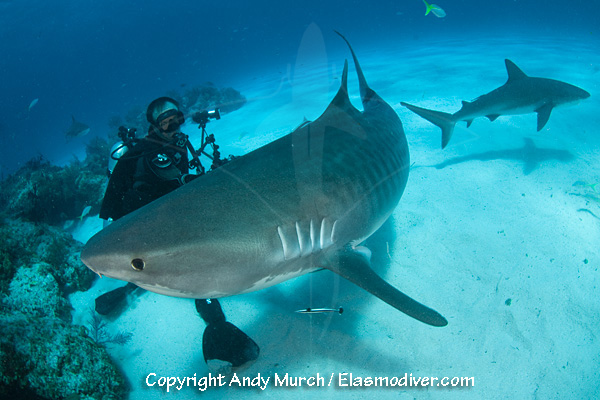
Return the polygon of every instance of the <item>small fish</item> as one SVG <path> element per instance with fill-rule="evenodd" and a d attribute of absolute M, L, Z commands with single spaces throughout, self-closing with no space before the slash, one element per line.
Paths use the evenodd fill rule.
<path fill-rule="evenodd" d="M 78 217 L 80 221 L 82 221 L 84 217 L 88 215 L 91 209 L 91 206 L 87 205 L 83 210 L 81 216 Z"/>
<path fill-rule="evenodd" d="M 426 6 L 426 11 L 425 15 L 428 15 L 431 11 L 436 17 L 440 18 L 444 18 L 446 15 L 446 13 L 442 8 L 435 4 L 429 4 L 424 0 L 423 1 Z"/>
<path fill-rule="evenodd" d="M 39 99 L 38 98 L 34 98 L 36 99 L 32 100 L 28 108 L 28 111 L 32 111 L 30 110 L 38 103 Z"/>
<path fill-rule="evenodd" d="M 332 312 L 337 312 L 342 315 L 343 311 L 344 311 L 342 307 L 339 308 L 309 308 L 298 310 L 297 309 L 296 313 L 309 314 L 323 313 Z"/>
<path fill-rule="evenodd" d="M 577 181 L 571 186 L 582 186 L 591 188 L 595 193 L 596 191 L 596 187 L 600 182 L 593 183 L 591 184 L 584 181 Z"/>

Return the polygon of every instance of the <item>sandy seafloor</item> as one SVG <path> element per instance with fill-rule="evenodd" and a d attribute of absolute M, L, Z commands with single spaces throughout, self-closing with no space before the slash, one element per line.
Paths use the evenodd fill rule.
<path fill-rule="evenodd" d="M 355 47 L 370 86 L 394 107 L 404 123 L 413 165 L 406 190 L 386 230 L 372 241 L 374 269 L 396 288 L 445 315 L 450 324 L 436 329 L 405 316 L 382 301 L 328 271 L 313 273 L 262 291 L 221 300 L 228 319 L 252 337 L 261 347 L 260 359 L 236 372 L 239 377 L 270 378 L 267 389 L 227 386 L 201 391 L 189 386 L 178 390 L 146 386 L 147 375 L 201 378 L 209 373 L 200 351 L 204 326 L 191 301 L 149 293 L 136 297 L 118 319 L 109 321 L 109 329 L 131 331 L 133 340 L 126 346 L 109 346 L 109 351 L 131 384 L 131 399 L 164 399 L 229 398 L 238 394 L 247 398 L 293 398 L 316 396 L 327 398 L 474 399 L 594 399 L 600 391 L 600 301 L 600 204 L 588 197 L 594 189 L 573 183 L 600 181 L 599 92 L 600 53 L 589 37 L 531 39 L 515 38 L 431 42 L 427 47 L 401 44 L 378 48 Z M 341 41 L 335 57 L 300 60 L 286 71 L 265 71 L 265 76 L 237 85 L 250 102 L 241 109 L 209 124 L 225 154 L 242 154 L 293 130 L 304 118 L 314 120 L 323 112 L 339 85 L 343 57 L 350 57 Z M 592 96 L 575 107 L 555 109 L 545 129 L 536 133 L 536 115 L 501 117 L 494 122 L 478 118 L 469 129 L 460 122 L 447 149 L 440 150 L 440 130 L 401 106 L 401 101 L 452 113 L 460 108 L 460 100 L 471 100 L 505 83 L 504 58 L 510 58 L 529 75 L 561 80 L 585 88 Z M 474 387 L 341 387 L 335 384 L 339 373 L 352 373 L 354 377 L 474 377 Z M 85 324 L 95 297 L 123 283 L 106 278 L 97 281 L 90 291 L 72 295 L 75 323 Z M 336 377 L 331 387 L 274 387 L 274 376 L 287 374 L 296 377 L 324 376 L 326 386 L 332 374 Z M 293 311 L 307 307 L 344 307 L 344 314 L 301 315 Z M 98 218 L 90 218 L 73 234 L 83 242 L 99 227 Z M 350 90 L 353 102 L 359 104 L 354 68 L 350 65 Z M 198 135 L 195 126 L 187 132 Z"/>

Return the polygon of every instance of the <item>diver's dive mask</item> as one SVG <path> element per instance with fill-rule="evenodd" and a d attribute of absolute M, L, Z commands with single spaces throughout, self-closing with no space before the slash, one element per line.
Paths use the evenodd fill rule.
<path fill-rule="evenodd" d="M 183 124 L 182 117 L 182 113 L 177 110 L 172 109 L 163 113 L 158 117 L 156 122 L 158 126 L 163 132 L 170 133 L 175 131 Z"/>

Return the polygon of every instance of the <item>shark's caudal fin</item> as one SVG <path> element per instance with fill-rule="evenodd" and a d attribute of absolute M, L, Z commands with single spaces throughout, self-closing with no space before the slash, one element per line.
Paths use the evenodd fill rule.
<path fill-rule="evenodd" d="M 454 130 L 457 121 L 454 119 L 452 114 L 431 110 L 419 107 L 403 102 L 401 104 L 418 115 L 424 118 L 442 129 L 442 149 L 446 147 L 449 142 Z"/>
<path fill-rule="evenodd" d="M 440 327 L 446 326 L 448 322 L 444 317 L 434 310 L 427 307 L 409 297 L 395 288 L 380 277 L 371 269 L 369 260 L 362 254 L 348 248 L 340 251 L 337 255 L 337 259 L 325 267 L 334 272 L 374 295 L 400 311 L 422 322 L 433 326 Z"/>

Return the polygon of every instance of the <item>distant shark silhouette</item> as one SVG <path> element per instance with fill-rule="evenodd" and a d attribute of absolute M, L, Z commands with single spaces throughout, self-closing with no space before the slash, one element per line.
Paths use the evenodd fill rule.
<path fill-rule="evenodd" d="M 446 147 L 453 133 L 455 125 L 458 121 L 466 121 L 469 128 L 474 118 L 485 116 L 492 122 L 502 115 L 511 115 L 537 113 L 537 131 L 541 130 L 547 122 L 554 107 L 565 104 L 573 103 L 591 96 L 588 92 L 573 85 L 560 81 L 544 78 L 529 77 L 511 61 L 506 58 L 505 62 L 508 75 L 508 80 L 504 85 L 492 91 L 477 98 L 471 102 L 463 101 L 461 109 L 453 114 L 426 109 L 402 102 L 401 104 L 442 129 L 442 148 Z"/>
<path fill-rule="evenodd" d="M 548 160 L 556 160 L 564 162 L 571 161 L 574 157 L 571 153 L 565 150 L 540 148 L 536 147 L 532 139 L 524 138 L 525 143 L 522 148 L 491 151 L 452 158 L 441 163 L 432 166 L 438 169 L 441 169 L 451 165 L 455 165 L 460 163 L 477 160 L 482 161 L 488 161 L 501 159 L 523 161 L 523 173 L 527 175 L 534 171 L 538 167 L 541 162 Z"/>
<path fill-rule="evenodd" d="M 85 135 L 90 132 L 90 127 L 78 121 L 72 115 L 72 123 L 68 130 L 65 133 L 66 138 L 67 136 L 67 140 L 72 139 L 76 137 L 80 137 Z"/>
<path fill-rule="evenodd" d="M 359 111 L 351 104 L 347 89 L 348 62 L 344 66 L 339 91 L 321 116 L 313 122 L 308 121 L 291 133 L 228 163 L 112 223 L 90 239 L 81 253 L 81 259 L 92 270 L 102 275 L 131 282 L 145 289 L 170 296 L 194 298 L 217 298 L 260 290 L 301 275 L 325 268 L 349 280 L 407 315 L 432 326 L 446 326 L 448 321 L 438 313 L 403 294 L 380 277 L 371 268 L 368 252 L 358 246 L 385 222 L 396 207 L 407 183 L 410 163 L 408 146 L 401 122 L 393 108 L 369 87 L 354 51 L 350 48 L 358 78 L 361 99 L 364 111 Z"/>

